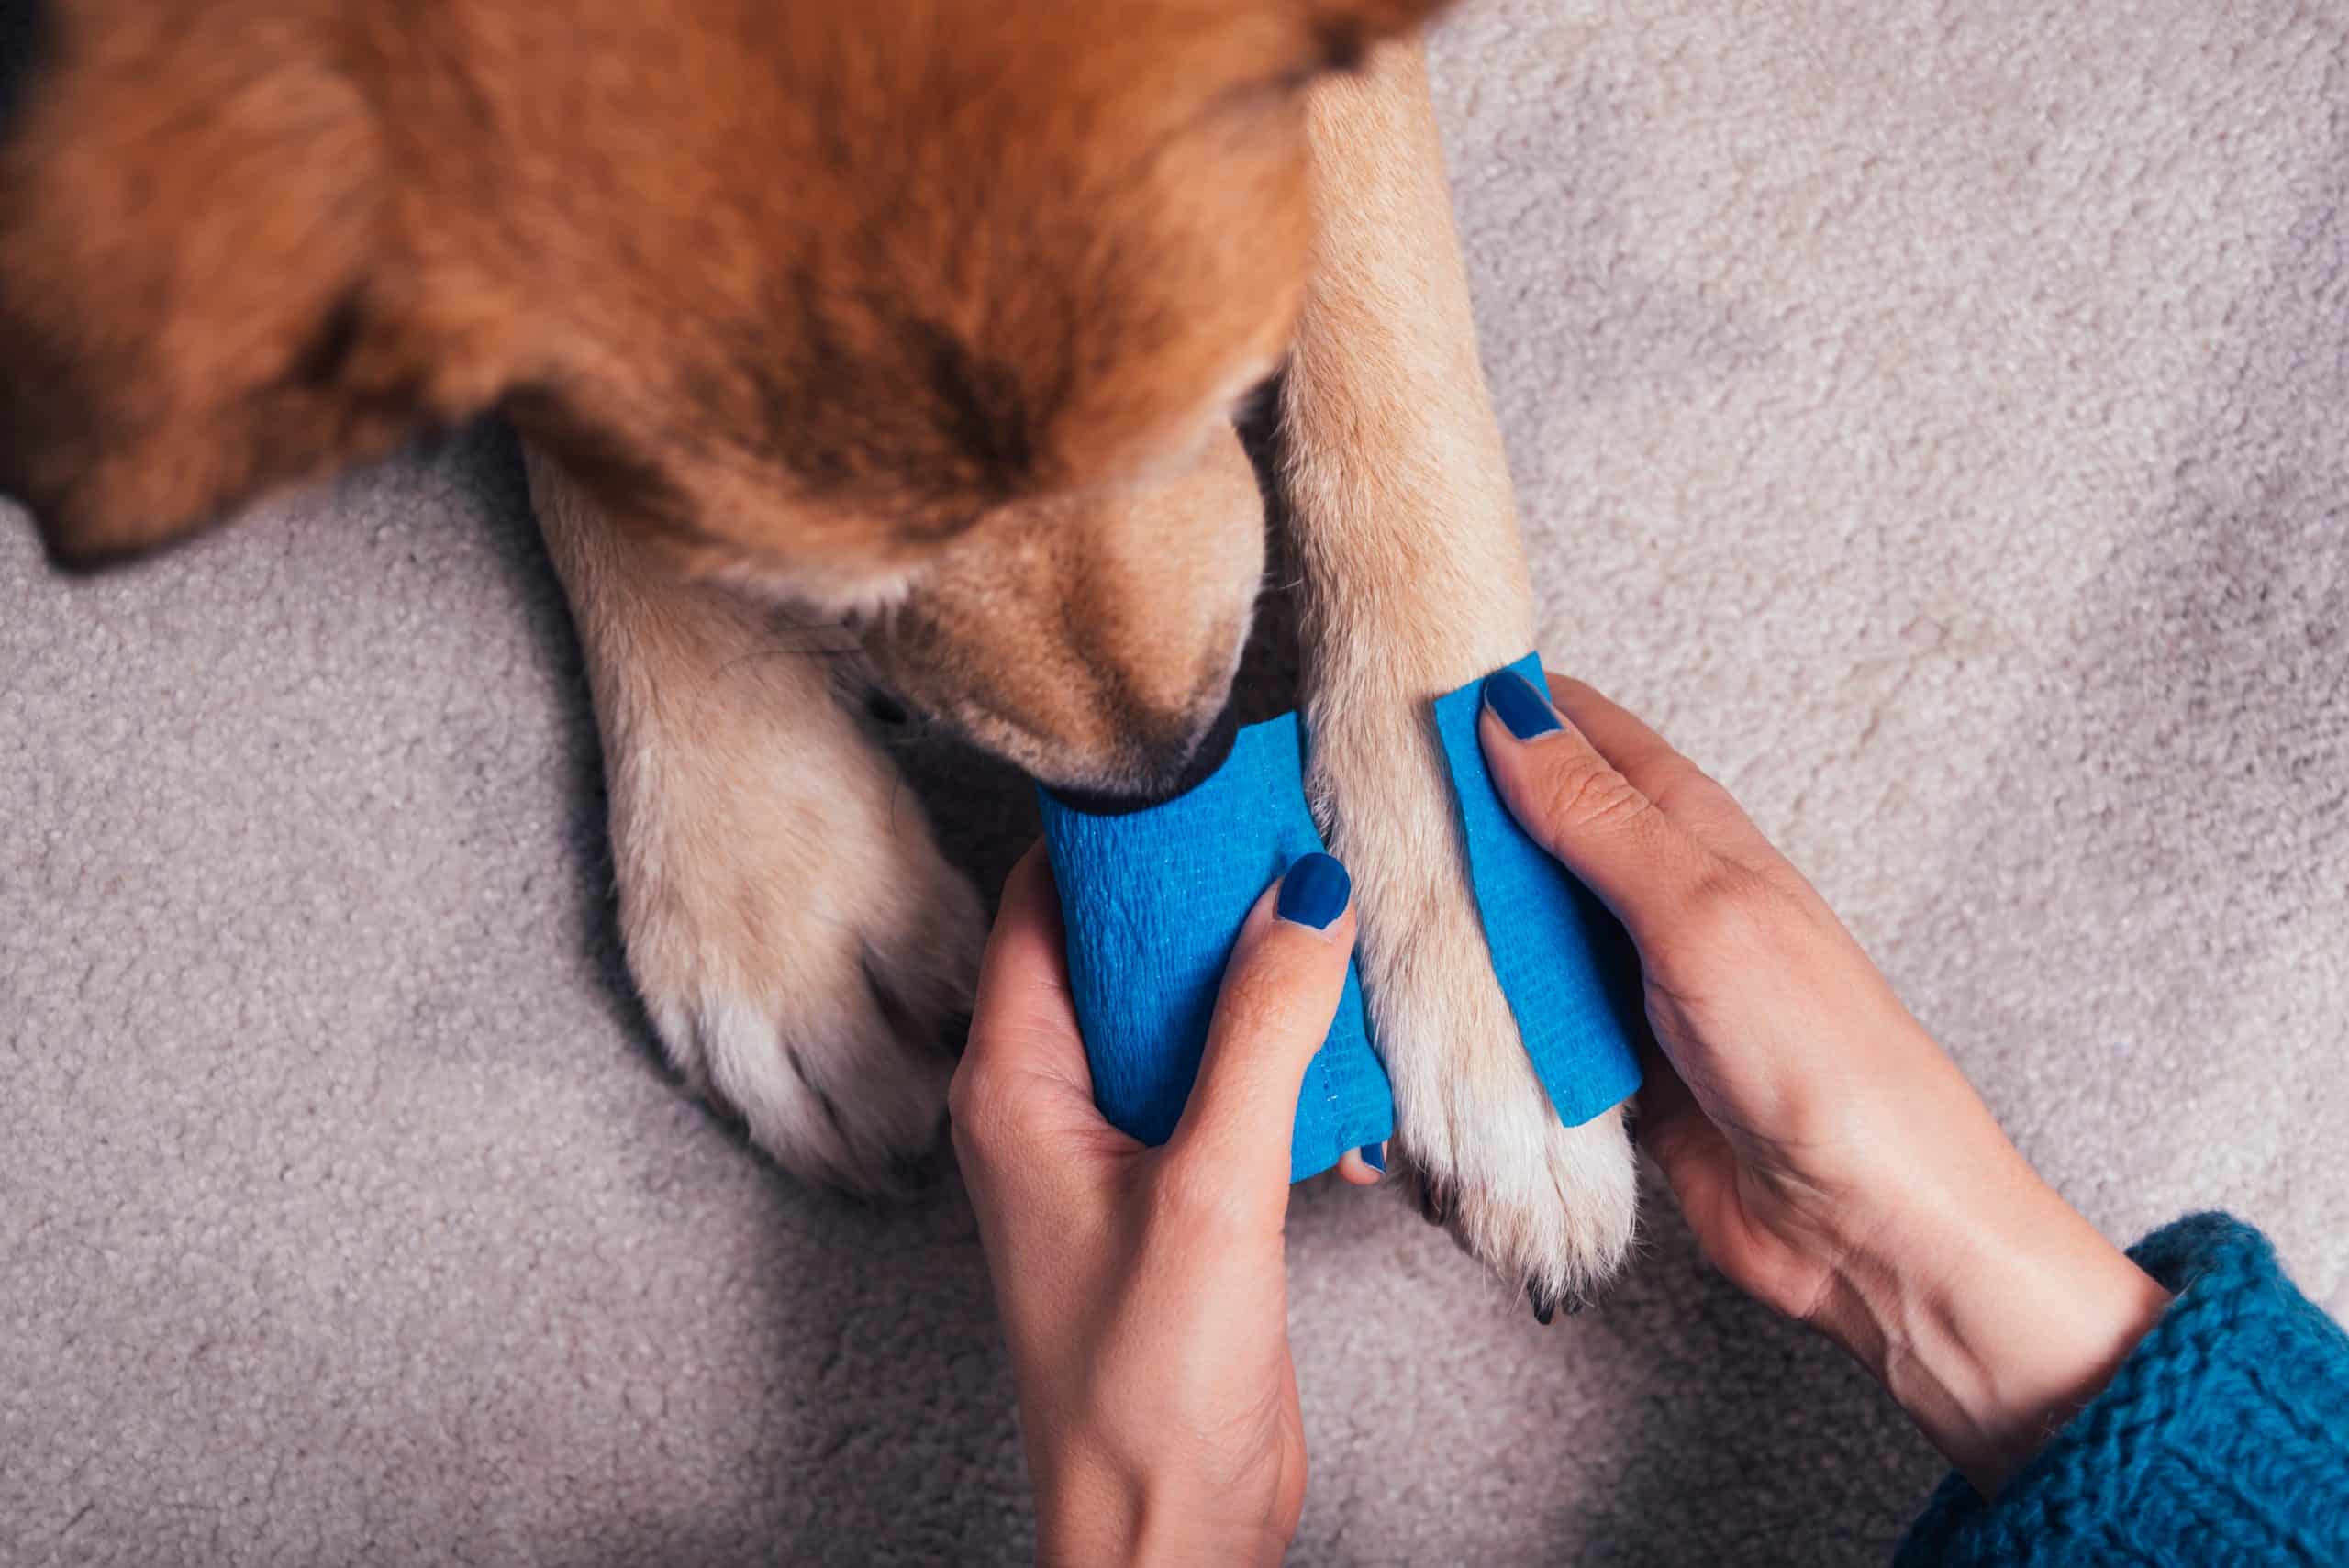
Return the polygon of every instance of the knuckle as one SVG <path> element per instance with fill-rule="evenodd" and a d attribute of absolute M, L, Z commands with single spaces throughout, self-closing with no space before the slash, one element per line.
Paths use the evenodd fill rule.
<path fill-rule="evenodd" d="M 947 1107 L 950 1116 L 958 1127 L 968 1120 L 974 1111 L 980 1091 L 978 1082 L 981 1070 L 975 1066 L 972 1058 L 967 1054 L 951 1076 L 947 1096 Z"/>
<path fill-rule="evenodd" d="M 1731 803 L 1726 790 L 1712 777 L 1683 758 L 1658 767 L 1653 797 L 1668 815 L 1678 817 L 1690 810 L 1704 811 Z"/>
<path fill-rule="evenodd" d="M 1712 959 L 1753 953 L 1765 946 L 1775 921 L 1775 891 L 1760 877 L 1735 864 L 1716 864 L 1697 877 L 1679 901 L 1673 917 L 1675 947 Z"/>
<path fill-rule="evenodd" d="M 1147 1221 L 1155 1231 L 1193 1237 L 1234 1235 L 1244 1232 L 1254 1222 L 1257 1205 L 1219 1169 L 1202 1169 L 1198 1162 L 1185 1160 L 1165 1162 L 1150 1190 Z"/>
<path fill-rule="evenodd" d="M 1543 784 L 1542 818 L 1557 833 L 1569 836 L 1619 826 L 1633 821 L 1653 808 L 1650 802 L 1623 774 L 1594 754 L 1574 758 L 1549 773 Z"/>
<path fill-rule="evenodd" d="M 951 1080 L 947 1099 L 952 1140 L 960 1157 L 985 1159 L 1011 1141 L 1016 1113 L 1011 1096 L 1003 1089 L 999 1074 L 966 1060 Z"/>
<path fill-rule="evenodd" d="M 1227 979 L 1219 1006 L 1225 1027 L 1255 1035 L 1285 1036 L 1297 1026 L 1302 1007 L 1294 977 L 1284 973 L 1281 966 L 1261 951 L 1235 968 Z"/>

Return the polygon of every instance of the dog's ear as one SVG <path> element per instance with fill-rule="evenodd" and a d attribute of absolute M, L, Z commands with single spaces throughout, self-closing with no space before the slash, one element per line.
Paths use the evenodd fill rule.
<path fill-rule="evenodd" d="M 494 334 L 452 310 L 446 290 L 423 288 L 416 262 L 391 252 L 395 186 L 377 120 L 321 37 L 273 36 L 262 48 L 231 26 L 250 8 L 97 4 L 48 7 L 0 145 L 0 488 L 32 509 L 55 560 L 90 566 L 179 539 L 264 488 L 384 453 L 415 430 L 460 418 L 493 401 L 500 380 Z"/>

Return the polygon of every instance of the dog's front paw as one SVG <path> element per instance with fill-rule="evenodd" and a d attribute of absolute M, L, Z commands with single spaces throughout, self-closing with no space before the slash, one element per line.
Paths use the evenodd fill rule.
<path fill-rule="evenodd" d="M 805 623 L 720 585 L 694 580 L 653 543 L 662 534 L 608 515 L 545 453 L 525 447 L 528 479 L 551 557 L 566 585 L 587 667 L 606 767 L 621 930 L 629 969 L 669 1056 L 684 1076 L 788 1170 L 861 1192 L 890 1193 L 914 1185 L 939 1138 L 959 1026 L 974 986 L 984 924 L 974 891 L 940 855 L 923 814 L 849 702 L 863 705 L 836 626 Z"/>
<path fill-rule="evenodd" d="M 1467 878 L 1451 795 L 1425 701 L 1355 692 L 1344 702 L 1316 702 L 1313 786 L 1330 820 L 1332 848 L 1353 873 L 1360 911 L 1358 962 L 1375 1035 L 1395 1090 L 1400 1149 L 1416 1173 L 1423 1207 L 1475 1255 L 1529 1295 L 1537 1317 L 1588 1298 L 1617 1269 L 1631 1245 L 1636 1217 L 1635 1164 L 1620 1108 L 1575 1127 L 1562 1126 L 1528 1056 L 1495 974 Z"/>
<path fill-rule="evenodd" d="M 866 1194 L 896 1194 L 918 1184 L 941 1131 L 946 1089 L 976 969 L 984 917 L 970 884 L 941 857 L 918 806 L 897 784 L 892 765 L 849 728 L 834 745 L 810 747 L 804 711 L 787 737 L 700 734 L 640 749 L 614 770 L 614 846 L 627 959 L 660 1037 L 687 1083 L 744 1125 L 752 1140 L 793 1173 Z"/>

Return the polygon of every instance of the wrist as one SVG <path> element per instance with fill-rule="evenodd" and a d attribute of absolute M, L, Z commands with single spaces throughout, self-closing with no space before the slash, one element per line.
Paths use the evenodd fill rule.
<path fill-rule="evenodd" d="M 1814 1323 L 1868 1368 L 1933 1445 L 1986 1496 L 1991 1495 L 2102 1389 L 2167 1305 L 2169 1295 L 2014 1157 L 2009 1178 L 1960 1207 L 1931 1205 L 1878 1226 L 1875 1241 L 1852 1248 L 1836 1271 Z"/>
<path fill-rule="evenodd" d="M 1115 1562 L 1154 1568 L 1182 1564 L 1278 1564 L 1286 1552 L 1287 1538 L 1263 1520 L 1235 1520 L 1227 1517 L 1229 1499 L 1111 1468 L 1079 1463 L 1068 1467 L 1037 1493 L 1037 1562 L 1051 1568 Z"/>

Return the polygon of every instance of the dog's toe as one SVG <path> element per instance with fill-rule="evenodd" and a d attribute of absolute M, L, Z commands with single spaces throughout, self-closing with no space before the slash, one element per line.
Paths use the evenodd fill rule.
<path fill-rule="evenodd" d="M 1504 1279 L 1519 1281 L 1536 1318 L 1547 1324 L 1557 1311 L 1578 1312 L 1618 1270 L 1634 1238 L 1637 1203 L 1635 1165 L 1620 1113 L 1612 1111 L 1575 1128 L 1560 1126 L 1536 1083 L 1530 1101 L 1459 1107 L 1440 1152 L 1419 1148 L 1412 1156 L 1423 1165 L 1441 1162 L 1425 1180 L 1444 1195 L 1437 1218 L 1462 1246 Z"/>
<path fill-rule="evenodd" d="M 723 977 L 706 971 L 677 984 L 642 979 L 647 995 L 673 993 L 652 1008 L 664 1042 L 689 1083 L 741 1122 L 751 1140 L 793 1173 L 867 1195 L 901 1196 L 934 1180 L 946 1089 L 967 1015 L 980 928 L 976 903 L 959 880 L 924 895 L 931 903 L 909 927 L 842 936 L 816 920 L 766 930 L 795 951 L 726 962 Z"/>
<path fill-rule="evenodd" d="M 687 842 L 725 847 L 725 853 L 681 855 L 622 879 L 622 928 L 630 966 L 666 1052 L 685 1080 L 788 1171 L 855 1192 L 885 1196 L 916 1190 L 933 1175 L 948 1084 L 966 1024 L 985 922 L 968 881 L 942 861 L 915 815 L 903 809 L 865 817 L 847 812 L 825 835 L 805 838 L 704 830 Z M 701 802 L 699 824 L 713 825 L 713 807 Z"/>

